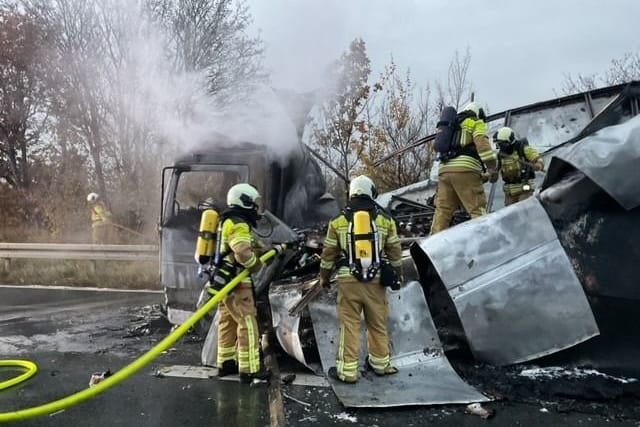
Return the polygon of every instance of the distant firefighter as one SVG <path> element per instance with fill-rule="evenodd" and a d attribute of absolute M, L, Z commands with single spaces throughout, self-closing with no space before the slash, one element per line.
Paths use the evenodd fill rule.
<path fill-rule="evenodd" d="M 112 220 L 111 221 L 112 215 L 97 193 L 91 192 L 87 197 L 87 202 L 89 203 L 90 209 L 92 233 L 92 244 L 107 244 L 111 242 Z"/>
<path fill-rule="evenodd" d="M 499 168 L 504 184 L 503 189 L 505 197 L 505 206 L 512 204 L 530 197 L 534 191 L 534 185 L 535 171 L 544 171 L 544 162 L 542 157 L 535 148 L 531 147 L 525 138 L 517 139 L 513 130 L 508 127 L 502 127 L 494 134 L 493 138 L 496 145 L 499 149 Z"/>

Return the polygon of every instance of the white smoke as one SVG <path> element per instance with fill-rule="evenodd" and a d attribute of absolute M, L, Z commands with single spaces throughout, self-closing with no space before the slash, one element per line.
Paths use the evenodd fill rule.
<path fill-rule="evenodd" d="M 295 125 L 280 100 L 271 88 L 264 86 L 254 88 L 251 99 L 244 102 L 239 102 L 228 107 L 214 124 L 217 130 L 238 140 L 258 143 L 266 145 L 275 157 L 282 158 L 288 154 L 293 148 L 297 146 L 298 138 Z"/>
<path fill-rule="evenodd" d="M 271 89 L 266 85 L 255 84 L 238 88 L 235 96 L 220 98 L 208 90 L 208 71 L 187 71 L 177 70 L 167 50 L 169 35 L 160 27 L 148 19 L 136 3 L 118 0 L 118 7 L 130 9 L 128 20 L 118 22 L 123 26 L 119 30 L 126 34 L 127 60 L 118 71 L 118 83 L 113 94 L 115 101 L 123 104 L 130 117 L 140 127 L 147 130 L 155 142 L 162 144 L 161 150 L 187 152 L 217 145 L 216 133 L 223 134 L 232 140 L 266 145 L 275 157 L 285 157 L 297 144 L 297 134 L 293 123 Z"/>

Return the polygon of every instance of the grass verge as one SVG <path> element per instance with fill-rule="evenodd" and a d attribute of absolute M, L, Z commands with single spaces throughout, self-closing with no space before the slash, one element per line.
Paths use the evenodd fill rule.
<path fill-rule="evenodd" d="M 102 288 L 131 289 L 149 289 L 160 290 L 158 261 L 107 261 L 12 259 L 9 264 L 0 265 L 0 283 L 6 284 L 77 286 L 88 286 Z"/>

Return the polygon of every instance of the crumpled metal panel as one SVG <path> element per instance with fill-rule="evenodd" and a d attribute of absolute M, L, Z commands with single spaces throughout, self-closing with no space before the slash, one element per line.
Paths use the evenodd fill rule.
<path fill-rule="evenodd" d="M 308 364 L 305 358 L 299 334 L 300 322 L 300 316 L 289 316 L 288 311 L 303 296 L 303 287 L 301 283 L 299 284 L 275 286 L 270 288 L 269 295 L 269 300 L 271 309 L 272 323 L 277 339 L 281 346 L 286 352 L 308 368 L 312 369 Z"/>
<path fill-rule="evenodd" d="M 471 349 L 477 359 L 494 364 L 512 364 L 537 358 L 572 346 L 600 334 L 584 292 L 545 212 L 537 198 L 533 197 L 493 213 L 449 229 L 421 241 L 413 250 L 421 250 L 426 254 L 445 286 L 455 305 Z"/>
<path fill-rule="evenodd" d="M 462 380 L 451 366 L 445 356 L 427 306 L 421 286 L 418 282 L 412 281 L 403 286 L 401 290 L 387 292 L 390 307 L 389 328 L 392 363 L 401 371 L 394 375 L 379 377 L 370 371 L 363 371 L 360 380 L 355 384 L 346 384 L 330 378 L 329 382 L 340 401 L 347 407 L 385 407 L 438 404 L 480 402 L 490 400 Z M 329 369 L 335 365 L 338 337 L 338 324 L 336 308 L 336 291 L 324 294 L 309 306 L 323 369 L 327 373 Z M 360 365 L 364 365 L 366 350 L 366 340 L 364 330 L 361 339 L 361 352 Z"/>
<path fill-rule="evenodd" d="M 217 309 L 216 309 L 206 337 L 201 351 L 201 361 L 202 365 L 207 366 L 216 367 L 217 359 L 217 345 L 218 333 L 219 313 Z"/>
<path fill-rule="evenodd" d="M 583 173 L 602 188 L 622 206 L 628 210 L 632 209 L 640 205 L 640 174 L 637 169 L 640 162 L 640 116 L 637 116 L 620 125 L 606 127 L 576 143 L 558 150 L 552 159 L 549 168 L 549 172 L 545 178 L 542 188 L 544 190 L 560 180 L 564 174 L 563 162 L 569 164 Z"/>
<path fill-rule="evenodd" d="M 630 210 L 626 210 L 618 204 L 601 188 L 581 172 L 573 170 L 552 186 L 540 193 L 540 199 L 559 236 L 560 241 L 571 260 L 577 276 L 583 284 L 587 295 L 618 298 L 629 300 L 640 300 L 640 288 L 637 284 L 640 273 L 640 245 L 625 245 L 620 242 L 635 242 L 640 240 L 640 206 Z M 602 305 L 600 301 L 591 300 L 592 307 L 598 320 L 597 304 Z M 605 329 L 600 321 L 600 329 Z"/>

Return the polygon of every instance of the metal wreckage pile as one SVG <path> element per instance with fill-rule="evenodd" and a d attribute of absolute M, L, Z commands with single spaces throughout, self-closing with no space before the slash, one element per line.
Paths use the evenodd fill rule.
<path fill-rule="evenodd" d="M 411 243 L 404 257 L 405 282 L 399 291 L 388 291 L 390 310 L 389 327 L 393 364 L 401 369 L 398 375 L 372 378 L 367 376 L 353 386 L 329 380 L 340 401 L 347 407 L 380 407 L 479 402 L 491 399 L 459 377 L 446 356 L 449 349 L 466 347 L 476 362 L 499 366 L 528 362 L 554 354 L 564 363 L 587 365 L 633 375 L 640 374 L 640 339 L 627 339 L 637 319 L 635 308 L 640 299 L 637 279 L 640 275 L 640 177 L 640 116 L 640 83 L 631 83 L 597 90 L 503 112 L 489 117 L 490 131 L 506 125 L 523 135 L 544 154 L 547 174 L 537 178 L 539 189 L 533 198 L 502 208 L 498 182 L 487 188 L 493 213 L 469 222 L 462 213 L 456 220 L 462 223 L 427 239 L 433 211 L 432 196 L 436 185 L 429 180 L 379 196 L 377 202 L 396 216 L 401 231 Z M 267 242 L 287 241 L 302 236 L 302 246 L 262 271 L 256 281 L 256 294 L 267 307 L 274 333 L 284 352 L 318 374 L 334 366 L 338 327 L 335 291 L 321 292 L 305 306 L 300 305 L 317 276 L 326 220 L 339 211 L 334 199 L 324 191 L 317 165 L 304 150 L 294 154 L 287 164 L 270 163 L 258 146 L 244 145 L 241 165 L 227 150 L 187 156 L 165 171 L 172 172 L 163 197 L 161 265 L 170 321 L 176 323 L 192 309 L 202 286 L 192 258 L 199 213 L 194 202 L 205 195 L 223 195 L 224 179 L 256 181 L 270 206 L 256 233 Z M 202 363 L 215 365 L 217 328 L 214 321 L 203 344 Z M 181 197 L 188 179 L 198 183 L 202 193 L 191 195 L 193 206 L 185 207 Z M 215 174 L 216 189 L 208 186 L 203 171 Z M 364 357 L 366 338 L 363 330 L 361 350 Z"/>

